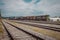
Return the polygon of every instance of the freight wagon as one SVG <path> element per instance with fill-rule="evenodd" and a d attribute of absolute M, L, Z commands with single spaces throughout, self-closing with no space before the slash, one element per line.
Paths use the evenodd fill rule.
<path fill-rule="evenodd" d="M 49 15 L 43 15 L 39 16 L 31 16 L 21 17 L 20 16 L 18 20 L 31 20 L 42 21 L 48 21 L 49 19 Z"/>

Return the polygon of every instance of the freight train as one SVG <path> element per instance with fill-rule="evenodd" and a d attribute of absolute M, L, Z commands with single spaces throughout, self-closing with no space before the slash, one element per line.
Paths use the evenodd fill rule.
<path fill-rule="evenodd" d="M 31 20 L 42 21 L 48 21 L 49 19 L 49 15 L 41 15 L 39 16 L 31 16 L 19 17 L 10 17 L 7 19 L 19 20 Z"/>

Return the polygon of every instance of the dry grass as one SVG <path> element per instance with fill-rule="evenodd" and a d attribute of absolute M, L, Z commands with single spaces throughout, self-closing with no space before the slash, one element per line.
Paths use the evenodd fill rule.
<path fill-rule="evenodd" d="M 37 32 L 50 36 L 59 40 L 60 40 L 60 32 L 58 32 L 50 30 L 40 28 L 32 27 L 31 29 Z"/>
<path fill-rule="evenodd" d="M 3 33 L 2 24 L 0 21 L 0 34 Z"/>

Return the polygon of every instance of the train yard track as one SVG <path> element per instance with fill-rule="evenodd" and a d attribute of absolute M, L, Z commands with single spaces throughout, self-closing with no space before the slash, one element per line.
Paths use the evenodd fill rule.
<path fill-rule="evenodd" d="M 33 21 L 34 23 L 38 23 L 49 24 L 60 25 L 60 22 L 42 22 L 44 21 L 40 22 L 39 21 L 37 22 Z M 31 22 L 32 22 L 32 21 L 31 20 Z"/>
<path fill-rule="evenodd" d="M 51 30 L 55 31 L 60 32 L 60 28 L 56 27 L 46 26 L 34 24 L 25 23 L 19 22 L 15 22 L 18 23 L 28 25 L 40 28 Z"/>
<path fill-rule="evenodd" d="M 13 25 L 6 22 L 2 22 L 2 23 L 4 27 L 7 32 L 10 39 L 11 40 L 17 40 L 17 39 L 14 39 L 14 36 L 16 36 L 16 34 L 14 34 L 16 31 L 14 30 L 17 30 L 17 35 L 18 35 L 18 33 L 22 32 L 23 35 L 22 35 L 24 38 L 24 35 L 27 36 L 25 35 L 29 36 L 25 39 L 24 40 L 45 40 L 41 38 L 28 32 L 24 30 Z M 23 40 L 24 39 L 22 38 L 23 39 L 18 39 L 19 40 Z M 29 39 L 27 38 L 30 37 Z M 20 33 L 19 35 L 21 35 Z M 23 33 L 24 33 L 25 34 L 23 34 Z M 15 31 L 15 32 L 14 32 L 14 31 Z"/>
<path fill-rule="evenodd" d="M 15 23 L 16 22 L 6 21 L 4 20 L 4 22 L 8 23 L 10 25 L 10 24 L 18 28 L 23 29 L 24 31 L 26 31 L 34 35 L 36 35 L 36 36 L 41 38 L 45 40 L 56 40 L 56 39 L 60 39 L 60 37 L 59 37 L 59 32 L 56 31 L 48 30 L 48 29 L 38 28 L 38 27 L 34 27 L 35 26 L 25 25 L 25 24 L 21 24 L 21 23 Z M 52 35 L 52 34 L 55 34 L 55 35 Z M 57 36 L 56 38 L 55 36 Z M 51 34 L 50 34 L 51 33 Z M 46 35 L 45 34 L 46 34 Z M 57 36 L 58 35 L 58 36 Z"/>
<path fill-rule="evenodd" d="M 5 29 L 7 33 L 10 40 L 14 40 L 12 36 L 5 26 L 3 22 L 2 21 L 3 26 Z"/>
<path fill-rule="evenodd" d="M 28 20 L 26 21 L 25 19 L 25 22 L 31 22 L 38 23 L 49 24 L 60 25 L 60 22 L 54 22 L 42 21 L 32 21 Z"/>

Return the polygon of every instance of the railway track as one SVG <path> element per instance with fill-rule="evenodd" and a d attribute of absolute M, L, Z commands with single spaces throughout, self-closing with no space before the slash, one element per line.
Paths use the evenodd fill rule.
<path fill-rule="evenodd" d="M 22 37 L 28 36 L 26 37 L 26 39 L 24 39 L 24 40 L 45 40 L 37 36 L 36 36 L 20 28 L 17 27 L 11 24 L 8 23 L 6 22 L 2 22 L 3 25 L 3 24 L 5 29 L 5 28 L 8 34 L 8 36 L 9 36 L 10 40 L 17 40 L 16 38 L 14 39 L 14 37 L 16 37 L 16 35 L 19 36 L 21 35 Z M 23 40 L 23 38 L 22 39 L 20 39 L 21 37 L 20 38 L 18 38 L 18 40 Z M 24 35 L 26 35 L 24 36 Z M 15 32 L 14 32 L 15 31 Z M 22 32 L 22 33 L 21 32 Z M 15 34 L 14 34 L 15 33 Z M 20 33 L 21 33 L 21 34 Z M 19 35 L 18 35 L 19 34 Z M 23 35 L 22 34 L 23 34 Z"/>
<path fill-rule="evenodd" d="M 49 24 L 60 25 L 60 23 L 55 22 L 51 22 L 43 21 L 32 21 L 28 20 L 26 21 L 25 19 L 25 22 L 31 22 L 38 23 Z"/>
<path fill-rule="evenodd" d="M 34 23 L 40 23 L 49 24 L 60 25 L 60 23 L 54 22 L 35 22 L 34 20 Z"/>
<path fill-rule="evenodd" d="M 60 32 L 60 28 L 48 26 L 39 25 L 35 24 L 24 23 L 20 22 L 15 22 L 18 23 L 19 23 L 32 26 L 41 28 L 51 30 L 55 31 Z"/>
<path fill-rule="evenodd" d="M 0 22 L 4 25 L 3 26 L 5 29 L 7 33 L 10 40 L 14 40 L 12 36 L 8 30 L 5 26 L 3 22 Z"/>
<path fill-rule="evenodd" d="M 42 28 L 38 28 L 38 27 L 30 26 L 31 25 L 19 24 L 20 23 L 10 22 L 10 21 L 5 21 L 7 23 L 24 30 L 24 31 L 26 31 L 38 37 L 39 37 L 45 40 L 56 40 L 56 39 L 60 39 L 58 36 L 60 36 L 58 35 L 59 33 L 58 31 L 56 34 L 58 35 L 57 37 L 54 36 L 53 35 L 48 34 L 49 32 L 51 32 L 51 34 L 55 34 L 55 31 L 52 31 L 52 30 L 47 30 L 47 29 L 46 30 Z M 44 30 L 48 33 L 45 35 Z M 37 29 L 35 30 L 35 29 Z M 40 30 L 40 29 L 42 29 Z M 21 25 L 21 26 L 20 25 Z M 37 30 L 37 31 L 36 31 Z M 52 32 L 51 31 L 52 31 Z"/>

